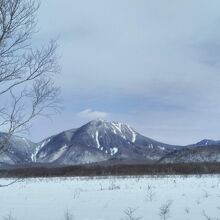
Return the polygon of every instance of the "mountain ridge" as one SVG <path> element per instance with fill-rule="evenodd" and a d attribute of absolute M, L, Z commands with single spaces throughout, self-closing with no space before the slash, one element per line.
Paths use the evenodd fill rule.
<path fill-rule="evenodd" d="M 67 130 L 51 136 L 38 143 L 34 143 L 25 138 L 17 136 L 13 136 L 10 142 L 7 152 L 0 153 L 0 164 L 42 164 L 69 165 L 73 165 L 95 163 L 116 163 L 122 161 L 134 161 L 131 163 L 137 163 L 141 161 L 148 163 L 153 163 L 159 161 L 163 162 L 167 161 L 166 157 L 170 158 L 172 155 L 176 155 L 184 149 L 193 148 L 204 146 L 220 145 L 220 141 L 205 139 L 195 144 L 184 146 L 166 144 L 144 136 L 139 133 L 129 125 L 127 124 L 114 121 L 111 122 L 104 120 L 97 119 L 89 122 L 78 128 Z M 3 137 L 5 133 L 0 133 L 0 142 Z M 177 160 L 169 160 L 172 162 Z M 172 152 L 178 152 L 175 154 Z"/>

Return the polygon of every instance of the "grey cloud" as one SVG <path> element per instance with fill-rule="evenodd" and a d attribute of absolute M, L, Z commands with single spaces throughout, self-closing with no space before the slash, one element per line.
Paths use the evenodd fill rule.
<path fill-rule="evenodd" d="M 85 0 L 81 1 L 71 0 L 60 1 L 56 0 L 44 0 L 39 15 L 39 42 L 55 37 L 60 36 L 59 45 L 60 62 L 62 69 L 61 75 L 56 77 L 62 90 L 65 108 L 62 118 L 66 121 L 70 111 L 74 112 L 72 118 L 80 124 L 80 120 L 75 118 L 77 112 L 87 108 L 99 109 L 110 114 L 112 119 L 123 120 L 130 122 L 148 136 L 157 137 L 163 136 L 163 140 L 172 141 L 178 139 L 185 143 L 200 137 L 208 135 L 217 138 L 216 132 L 219 128 L 214 121 L 219 118 L 218 114 L 220 110 L 219 89 L 220 76 L 219 71 L 220 40 L 219 23 L 219 14 L 220 2 L 216 0 L 209 2 L 203 0 L 187 1 L 142 0 L 138 1 L 128 0 L 117 1 L 113 0 L 106 1 L 98 0 L 93 1 Z M 69 122 L 60 121 L 58 126 L 61 130 L 70 126 Z M 197 128 L 205 125 L 207 129 L 202 130 Z M 197 121 L 193 120 L 196 115 Z M 86 121 L 81 119 L 81 123 Z"/>

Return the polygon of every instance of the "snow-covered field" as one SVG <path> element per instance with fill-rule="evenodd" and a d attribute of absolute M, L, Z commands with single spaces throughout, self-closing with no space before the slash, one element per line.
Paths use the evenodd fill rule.
<path fill-rule="evenodd" d="M 40 179 L 27 179 L 7 187 L 0 188 L 0 219 L 2 219 L 10 213 L 16 220 L 60 220 L 64 219 L 64 213 L 67 211 L 73 215 L 75 220 L 123 220 L 136 219 L 141 216 L 143 220 L 157 220 L 162 219 L 185 220 L 191 220 L 214 219 L 220 219 L 220 175 L 213 176 L 193 176 L 185 177 L 181 176 L 163 177 L 152 177 L 148 176 L 142 177 L 133 177 L 85 178 L 62 178 Z M 0 179 L 0 185 L 12 180 Z M 135 218 L 128 218 L 129 213 Z"/>

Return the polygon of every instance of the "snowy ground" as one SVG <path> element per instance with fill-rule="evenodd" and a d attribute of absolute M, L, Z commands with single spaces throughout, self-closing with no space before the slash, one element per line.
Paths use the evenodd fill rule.
<path fill-rule="evenodd" d="M 180 220 L 199 220 L 206 219 L 205 214 L 213 220 L 220 219 L 220 175 L 196 177 L 195 176 L 185 177 L 174 176 L 170 177 L 135 177 L 89 178 L 63 178 L 41 179 L 28 179 L 7 187 L 0 188 L 0 219 L 2 219 L 10 213 L 18 220 L 62 220 L 66 210 L 73 214 L 75 220 L 127 220 L 125 211 L 133 211 L 133 217 L 142 217 L 143 220 L 156 220 L 163 219 L 160 215 L 164 205 L 169 204 L 167 219 Z M 6 183 L 11 180 L 0 179 L 0 184 Z"/>

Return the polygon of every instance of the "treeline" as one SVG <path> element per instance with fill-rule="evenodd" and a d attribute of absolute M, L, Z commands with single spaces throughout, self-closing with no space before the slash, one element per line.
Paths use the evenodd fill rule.
<path fill-rule="evenodd" d="M 220 163 L 189 163 L 185 164 L 157 164 L 145 165 L 147 164 L 129 165 L 124 164 L 118 165 L 111 165 L 107 166 L 99 165 L 80 165 L 76 166 L 54 167 L 25 167 L 5 169 L 0 169 L 0 177 L 16 177 L 20 178 L 31 177 L 59 177 L 82 176 L 114 176 L 121 175 L 119 176 L 128 175 L 174 175 L 178 174 L 178 175 L 201 174 L 220 174 Z"/>

